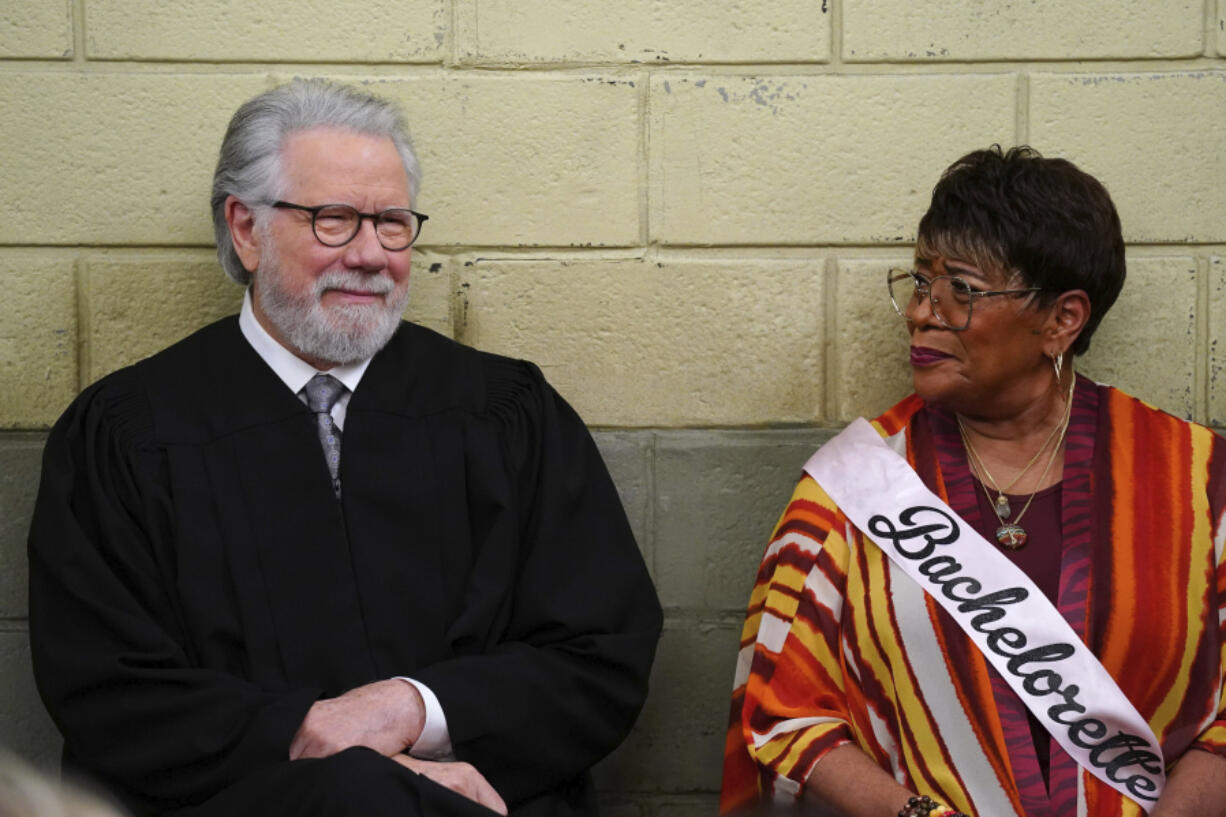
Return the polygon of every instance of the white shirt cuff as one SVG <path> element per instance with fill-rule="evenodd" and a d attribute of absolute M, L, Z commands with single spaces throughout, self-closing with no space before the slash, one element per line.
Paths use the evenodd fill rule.
<path fill-rule="evenodd" d="M 421 759 L 455 761 L 445 715 L 436 695 L 425 685 L 411 678 L 398 676 L 399 679 L 413 685 L 419 692 L 423 700 L 425 712 L 423 728 L 417 740 L 408 750 L 408 754 Z"/>

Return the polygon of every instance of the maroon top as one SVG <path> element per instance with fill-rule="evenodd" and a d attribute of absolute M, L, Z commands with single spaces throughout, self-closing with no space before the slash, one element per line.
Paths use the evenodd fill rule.
<path fill-rule="evenodd" d="M 998 548 L 1004 555 L 1026 574 L 1053 604 L 1057 603 L 1063 547 L 1063 535 L 1061 527 L 1062 483 L 1058 483 L 1037 493 L 1021 519 L 1021 524 L 1028 536 L 1027 543 L 1019 549 Z M 979 518 L 973 521 L 974 529 L 991 543 L 996 543 L 996 529 L 999 523 L 993 509 L 994 502 L 989 500 L 980 480 L 974 480 L 977 490 Z M 1039 766 L 1045 782 L 1048 778 L 1051 735 L 1027 709 L 1027 716 Z M 1030 496 L 1006 494 L 1013 512 L 1007 521 L 1016 520 Z M 997 492 L 992 491 L 993 501 Z"/>

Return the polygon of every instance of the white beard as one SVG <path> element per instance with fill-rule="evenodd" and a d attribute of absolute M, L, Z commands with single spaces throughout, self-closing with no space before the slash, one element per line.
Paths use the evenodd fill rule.
<path fill-rule="evenodd" d="M 312 291 L 303 295 L 290 294 L 283 286 L 279 257 L 274 253 L 265 255 L 256 273 L 255 283 L 262 312 L 291 347 L 302 356 L 338 365 L 359 362 L 372 356 L 388 342 L 397 329 L 409 296 L 408 286 L 401 294 L 381 304 L 347 304 L 325 308 L 320 301 L 325 290 L 337 288 L 383 295 L 390 293 L 396 288 L 391 279 L 382 275 L 375 276 L 349 271 L 328 271 L 317 278 Z"/>

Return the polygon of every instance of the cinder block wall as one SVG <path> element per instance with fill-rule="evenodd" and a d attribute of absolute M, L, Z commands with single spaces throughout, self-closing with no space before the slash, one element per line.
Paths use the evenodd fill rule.
<path fill-rule="evenodd" d="M 636 733 L 598 770 L 609 814 L 619 817 L 679 817 L 712 813 L 740 611 L 765 537 L 808 453 L 851 416 L 876 413 L 907 391 L 904 331 L 885 300 L 884 269 L 907 261 L 916 223 L 939 171 L 964 151 L 992 143 L 1024 143 L 1075 161 L 1103 179 L 1116 199 L 1129 243 L 1130 282 L 1081 367 L 1179 415 L 1226 425 L 1226 0 L 845 0 L 364 0 L 164 3 L 157 0 L 10 0 L 0 12 L 0 613 L 0 742 L 39 762 L 52 762 L 58 739 L 36 700 L 27 665 L 24 540 L 45 430 L 81 386 L 236 308 L 242 293 L 224 281 L 212 253 L 206 198 L 217 147 L 229 114 L 247 96 L 298 74 L 358 81 L 405 104 L 426 176 L 418 208 L 432 215 L 416 258 L 410 317 L 470 344 L 535 360 L 596 429 L 669 612 L 651 697 Z"/>

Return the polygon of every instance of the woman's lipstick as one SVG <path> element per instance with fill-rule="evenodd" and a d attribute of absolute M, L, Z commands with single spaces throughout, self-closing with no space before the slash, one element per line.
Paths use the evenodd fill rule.
<path fill-rule="evenodd" d="M 913 366 L 930 366 L 952 357 L 952 355 L 933 349 L 926 347 L 914 346 L 910 348 L 910 361 Z"/>

